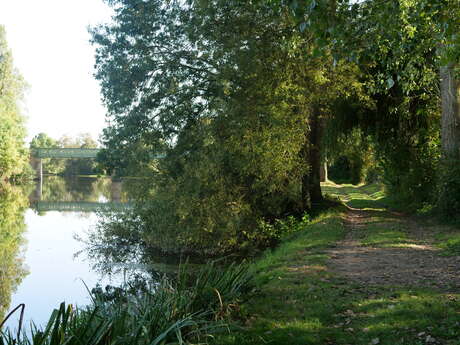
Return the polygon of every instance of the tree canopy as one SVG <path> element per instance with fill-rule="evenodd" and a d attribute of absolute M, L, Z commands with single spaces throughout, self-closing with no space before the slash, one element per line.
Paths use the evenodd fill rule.
<path fill-rule="evenodd" d="M 440 177 L 441 165 L 457 166 L 440 157 L 458 158 L 447 153 L 446 142 L 460 143 L 455 131 L 445 132 L 455 122 L 440 104 L 448 104 L 452 110 L 458 102 L 441 96 L 445 91 L 441 70 L 447 66 L 450 78 L 458 61 L 458 39 L 454 28 L 459 19 L 458 3 L 449 0 L 434 2 L 423 0 L 382 1 L 310 0 L 304 2 L 275 0 L 255 1 L 164 1 L 109 0 L 115 11 L 112 23 L 91 29 L 96 49 L 96 78 L 100 81 L 109 124 L 104 133 L 105 149 L 99 159 L 109 170 L 148 177 L 150 185 L 142 196 L 145 207 L 138 208 L 142 227 L 149 229 L 145 239 L 155 244 L 159 233 L 175 233 L 172 246 L 182 242 L 198 247 L 202 238 L 215 239 L 217 246 L 229 247 L 277 236 L 264 234 L 280 217 L 314 211 L 324 201 L 320 186 L 321 168 L 329 156 L 332 163 L 345 154 L 358 167 L 358 175 L 370 170 L 365 165 L 373 164 L 386 185 L 388 193 L 415 208 L 427 203 L 436 204 L 456 183 L 441 187 L 449 178 Z M 364 176 L 355 176 L 355 181 L 362 181 Z"/>

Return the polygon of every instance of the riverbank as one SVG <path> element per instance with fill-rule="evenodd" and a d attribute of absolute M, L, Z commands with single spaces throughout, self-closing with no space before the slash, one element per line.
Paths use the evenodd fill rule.
<path fill-rule="evenodd" d="M 460 230 L 430 223 L 387 211 L 383 202 L 383 194 L 377 186 L 337 186 L 332 184 L 324 186 L 323 190 L 333 196 L 341 196 L 348 207 L 327 211 L 298 233 L 284 240 L 280 246 L 253 264 L 256 288 L 241 307 L 240 329 L 230 334 L 217 338 L 213 344 L 319 344 L 460 344 L 460 286 L 459 282 L 460 252 L 455 244 L 460 235 Z"/>
<path fill-rule="evenodd" d="M 97 301 L 87 309 L 76 311 L 63 307 L 54 313 L 44 337 L 51 340 L 54 332 L 66 334 L 55 343 L 64 343 L 70 339 L 86 339 L 84 343 L 104 344 L 115 343 L 123 337 L 125 344 L 144 344 L 148 339 L 176 343 L 184 339 L 184 344 L 208 343 L 217 345 L 276 344 L 363 344 L 459 344 L 460 330 L 460 229 L 441 225 L 427 218 L 419 219 L 386 210 L 384 195 L 378 186 L 354 186 L 327 184 L 322 189 L 332 197 L 340 197 L 347 204 L 324 211 L 312 220 L 291 220 L 285 225 L 293 228 L 276 249 L 268 250 L 247 269 L 244 265 L 231 267 L 227 270 L 210 265 L 190 276 L 186 268 L 177 280 L 164 280 L 150 292 L 139 295 L 139 290 L 135 288 L 135 294 L 112 300 Z M 41 342 L 24 340 L 19 344 L 37 344 Z M 4 339 L 6 344 L 14 344 L 14 338 Z M 101 298 L 114 296 L 102 293 Z M 87 326 L 91 332 L 83 334 Z M 64 322 L 68 317 L 73 323 Z"/>

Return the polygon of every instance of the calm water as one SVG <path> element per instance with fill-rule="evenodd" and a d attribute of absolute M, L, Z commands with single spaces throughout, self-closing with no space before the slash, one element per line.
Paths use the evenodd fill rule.
<path fill-rule="evenodd" d="M 128 207 L 127 198 L 120 182 L 114 182 L 110 179 L 77 178 L 67 179 L 55 177 L 47 177 L 43 182 L 27 188 L 11 186 L 0 187 L 0 322 L 8 311 L 22 303 L 26 304 L 25 319 L 27 328 L 31 319 L 38 325 L 44 325 L 52 312 L 62 302 L 84 305 L 89 302 L 89 295 L 84 283 L 91 289 L 98 283 L 104 285 L 108 284 L 117 285 L 124 279 L 122 274 L 104 276 L 93 269 L 94 262 L 90 262 L 84 253 L 74 256 L 86 246 L 75 237 L 86 237 L 87 232 L 94 228 L 98 220 L 95 210 L 105 210 L 111 207 L 120 208 Z M 6 325 L 13 329 L 17 327 L 17 317 L 10 319 Z"/>

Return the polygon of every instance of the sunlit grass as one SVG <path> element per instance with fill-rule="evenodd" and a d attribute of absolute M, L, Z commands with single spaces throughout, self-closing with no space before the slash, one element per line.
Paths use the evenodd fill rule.
<path fill-rule="evenodd" d="M 254 264 L 256 289 L 242 306 L 243 330 L 219 337 L 212 342 L 217 345 L 284 344 L 302 345 L 347 344 L 363 345 L 376 344 L 388 345 L 460 344 L 460 295 L 444 293 L 426 288 L 411 288 L 395 286 L 382 286 L 360 285 L 347 281 L 332 273 L 328 266 L 328 257 L 324 250 L 336 244 L 345 234 L 342 212 L 336 211 L 324 215 L 299 233 L 286 240 L 275 250 L 268 253 Z M 378 187 L 330 186 L 329 192 L 341 195 L 342 200 L 349 202 L 357 198 L 366 201 L 373 213 L 359 227 L 357 236 L 362 245 L 382 247 L 409 247 L 415 244 L 407 233 L 405 225 L 400 219 L 378 209 L 375 205 L 383 197 Z M 346 194 L 356 188 L 355 193 Z"/>
<path fill-rule="evenodd" d="M 322 183 L 322 190 L 324 194 L 339 198 L 343 202 L 350 207 L 366 210 L 384 210 L 386 207 L 386 197 L 383 188 L 380 184 L 356 185 L 347 184 L 343 185 L 338 185 L 332 182 Z"/>

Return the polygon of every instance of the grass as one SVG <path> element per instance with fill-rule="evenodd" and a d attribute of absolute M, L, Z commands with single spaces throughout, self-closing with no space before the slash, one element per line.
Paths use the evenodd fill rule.
<path fill-rule="evenodd" d="M 387 206 L 388 200 L 381 185 L 377 184 L 361 185 L 356 186 L 350 184 L 338 185 L 332 182 L 328 182 L 321 185 L 324 194 L 339 198 L 351 208 L 358 208 L 364 210 L 385 210 Z"/>
<path fill-rule="evenodd" d="M 422 287 L 414 288 L 395 286 L 363 286 L 345 280 L 331 272 L 327 264 L 328 258 L 325 249 L 332 247 L 344 237 L 343 211 L 335 210 L 323 214 L 297 234 L 287 239 L 275 250 L 269 252 L 254 264 L 256 290 L 248 296 L 241 308 L 241 329 L 214 339 L 213 344 L 219 345 L 280 344 L 304 345 L 309 344 L 353 344 L 357 345 L 388 344 L 420 345 L 425 344 L 460 344 L 460 294 L 448 294 Z M 338 195 L 345 198 L 349 206 L 362 207 L 373 212 L 360 230 L 361 245 L 384 246 L 403 246 L 411 241 L 402 222 L 384 210 L 382 203 L 383 196 L 377 186 L 339 187 L 325 186 L 330 195 Z"/>
<path fill-rule="evenodd" d="M 460 230 L 457 229 L 439 233 L 436 237 L 437 241 L 437 246 L 443 250 L 442 255 L 449 256 L 460 256 Z"/>

